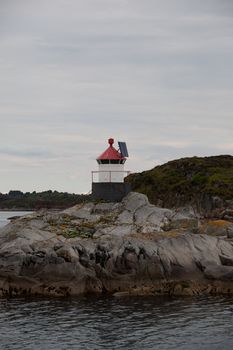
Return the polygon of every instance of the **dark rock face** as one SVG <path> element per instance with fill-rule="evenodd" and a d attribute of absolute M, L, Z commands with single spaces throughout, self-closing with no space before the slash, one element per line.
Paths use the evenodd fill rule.
<path fill-rule="evenodd" d="M 213 237 L 185 234 L 175 238 L 164 238 L 157 240 L 143 240 L 132 238 L 116 238 L 112 240 L 98 240 L 90 243 L 89 240 L 75 241 L 58 245 L 50 241 L 45 245 L 43 241 L 35 243 L 32 250 L 27 253 L 18 247 L 18 253 L 13 254 L 2 249 L 0 253 L 0 264 L 1 278 L 0 291 L 1 295 L 20 295 L 24 294 L 33 295 L 78 295 L 84 293 L 100 293 L 105 292 L 114 293 L 118 292 L 164 294 L 189 294 L 205 292 L 208 287 L 212 292 L 216 286 L 215 281 L 221 282 L 223 292 L 226 287 L 233 293 L 233 248 L 231 244 Z"/>
<path fill-rule="evenodd" d="M 204 293 L 233 293 L 233 246 L 231 240 L 220 237 L 215 237 L 204 234 L 190 233 L 195 223 L 193 215 L 187 216 L 182 213 L 152 206 L 144 195 L 131 193 L 120 203 L 104 203 L 79 205 L 62 212 L 53 214 L 48 212 L 38 213 L 14 220 L 0 231 L 0 296 L 37 295 L 63 296 L 93 293 L 109 293 L 189 295 Z M 169 232 L 168 227 L 173 228 Z"/>

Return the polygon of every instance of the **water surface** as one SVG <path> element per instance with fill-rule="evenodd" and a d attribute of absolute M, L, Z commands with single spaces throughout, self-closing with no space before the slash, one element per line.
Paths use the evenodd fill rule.
<path fill-rule="evenodd" d="M 0 211 L 0 228 L 6 225 L 9 221 L 8 219 L 11 217 L 18 216 L 23 216 L 31 213 L 33 212 L 27 211 Z"/>
<path fill-rule="evenodd" d="M 77 299 L 24 299 L 0 300 L 0 328 L 1 332 L 0 343 L 0 349 L 34 349 L 38 350 L 61 349 L 135 349 L 156 349 L 160 350 L 179 349 L 183 350 L 226 349 L 233 349 L 233 298 L 223 298 L 215 297 L 175 299 L 144 297 L 122 298 L 103 298 L 84 297 Z"/>

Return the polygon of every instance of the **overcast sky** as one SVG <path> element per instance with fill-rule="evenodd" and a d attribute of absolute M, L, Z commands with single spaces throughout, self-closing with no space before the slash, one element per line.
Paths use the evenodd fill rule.
<path fill-rule="evenodd" d="M 91 187 L 90 172 L 97 169 L 96 157 L 105 150 L 109 136 L 128 143 L 130 157 L 126 164 L 127 170 L 136 171 L 146 170 L 170 160 L 186 156 L 233 154 L 233 0 L 39 0 L 0 0 L 0 192 L 8 192 L 11 188 L 26 191 L 55 190 L 82 193 L 88 192 Z"/>

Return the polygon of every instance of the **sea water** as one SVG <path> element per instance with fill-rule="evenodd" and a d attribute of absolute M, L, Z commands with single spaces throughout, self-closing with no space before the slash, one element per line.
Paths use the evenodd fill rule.
<path fill-rule="evenodd" d="M 118 349 L 135 350 L 150 349 L 167 350 L 171 349 L 186 350 L 233 350 L 233 299 L 222 297 L 177 298 L 135 297 L 118 298 L 114 297 L 98 297 L 89 296 L 72 299 L 0 299 L 0 349 L 48 350 L 67 349 L 89 350 Z"/>
<path fill-rule="evenodd" d="M 33 212 L 25 211 L 0 211 L 0 228 L 7 224 L 10 221 L 8 220 L 10 217 L 19 216 L 23 216 L 31 213 Z"/>

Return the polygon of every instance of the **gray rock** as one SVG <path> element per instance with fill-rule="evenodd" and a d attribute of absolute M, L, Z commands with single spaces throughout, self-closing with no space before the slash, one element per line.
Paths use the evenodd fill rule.
<path fill-rule="evenodd" d="M 180 207 L 176 209 L 174 209 L 174 221 L 175 219 L 186 218 L 195 218 L 199 219 L 200 218 L 200 214 L 195 210 L 197 209 L 191 206 L 186 206 L 184 207 Z"/>
<path fill-rule="evenodd" d="M 95 214 L 96 215 L 92 214 L 92 213 L 95 206 L 94 203 L 87 203 L 83 205 L 80 205 L 80 204 L 68 209 L 64 210 L 62 213 L 66 214 L 70 216 L 75 217 L 79 219 L 82 219 L 87 220 L 91 222 L 95 222 L 99 220 L 100 218 L 100 216 Z"/>
<path fill-rule="evenodd" d="M 137 232 L 144 234 L 151 233 L 149 234 L 153 233 L 151 234 L 158 232 L 163 232 L 162 228 L 158 225 L 159 226 L 153 225 L 155 224 L 152 225 L 148 223 L 143 224 L 145 225 L 139 226 L 137 228 Z"/>
<path fill-rule="evenodd" d="M 145 195 L 131 193 L 118 205 L 106 203 L 96 204 L 92 203 L 76 206 L 60 213 L 40 213 L 29 218 L 17 219 L 0 230 L 0 295 L 52 295 L 57 296 L 78 295 L 82 293 L 121 292 L 145 294 L 149 293 L 153 294 L 188 295 L 200 293 L 233 292 L 233 248 L 232 241 L 217 237 L 188 233 L 196 219 L 174 211 L 150 205 Z M 95 232 L 92 238 L 83 238 L 79 236 L 80 231 L 87 232 Z M 163 231 L 169 225 L 177 228 L 176 233 Z M 178 228 L 183 225 L 183 221 L 190 226 L 185 232 Z M 95 223 L 92 217 L 99 218 Z"/>
<path fill-rule="evenodd" d="M 74 250 L 71 246 L 67 245 L 65 245 L 63 246 L 57 250 L 56 249 L 56 253 L 58 257 L 62 257 L 66 262 L 78 262 L 79 258 L 79 256 L 78 252 Z"/>
<path fill-rule="evenodd" d="M 111 231 L 111 235 L 123 237 L 121 236 L 125 236 L 133 232 L 133 225 L 125 225 L 127 224 L 123 225 L 117 226 Z"/>
<path fill-rule="evenodd" d="M 153 224 L 157 226 L 163 227 L 164 225 L 168 224 L 169 220 L 170 217 L 172 212 L 168 209 L 161 208 L 155 207 L 152 213 L 148 215 L 147 220 L 148 223 Z"/>
<path fill-rule="evenodd" d="M 179 218 L 172 218 L 172 219 L 167 225 L 166 229 L 172 230 L 175 229 L 183 229 L 190 232 L 197 233 L 199 230 L 199 220 L 194 218 L 191 218 L 193 219 L 183 217 L 182 219 L 181 215 Z"/>
<path fill-rule="evenodd" d="M 210 265 L 205 269 L 204 274 L 207 279 L 222 281 L 233 281 L 233 266 L 222 266 L 214 265 Z"/>
<path fill-rule="evenodd" d="M 227 237 L 229 238 L 233 238 L 233 223 L 231 226 L 230 224 L 227 228 Z"/>
<path fill-rule="evenodd" d="M 122 211 L 119 215 L 116 220 L 116 223 L 123 224 L 133 224 L 134 220 L 133 213 L 127 210 L 123 210 L 125 211 Z"/>
<path fill-rule="evenodd" d="M 225 220 L 207 220 L 202 226 L 201 231 L 206 234 L 213 236 L 221 237 L 221 236 L 225 237 L 229 234 L 227 233 L 230 232 L 232 224 Z"/>
<path fill-rule="evenodd" d="M 105 235 L 110 236 L 117 236 L 122 237 L 131 233 L 135 231 L 134 228 L 134 226 L 129 224 L 123 224 L 119 225 L 114 225 L 102 228 L 99 228 L 95 233 L 93 237 L 96 238 L 97 238 L 101 237 Z"/>
<path fill-rule="evenodd" d="M 221 255 L 219 255 L 222 265 L 229 266 L 233 266 L 233 257 L 231 257 L 219 254 Z"/>
<path fill-rule="evenodd" d="M 133 213 L 138 209 L 149 204 L 148 197 L 143 194 L 138 193 L 134 192 L 131 192 L 123 199 L 122 204 L 124 205 L 125 209 Z"/>
<path fill-rule="evenodd" d="M 104 214 L 110 212 L 114 212 L 118 210 L 122 207 L 122 204 L 120 203 L 97 203 L 93 208 L 93 213 Z"/>
<path fill-rule="evenodd" d="M 49 225 L 47 221 L 46 223 L 43 219 L 37 218 L 34 219 L 29 221 L 28 223 L 28 227 L 32 229 L 44 230 L 48 229 Z"/>

